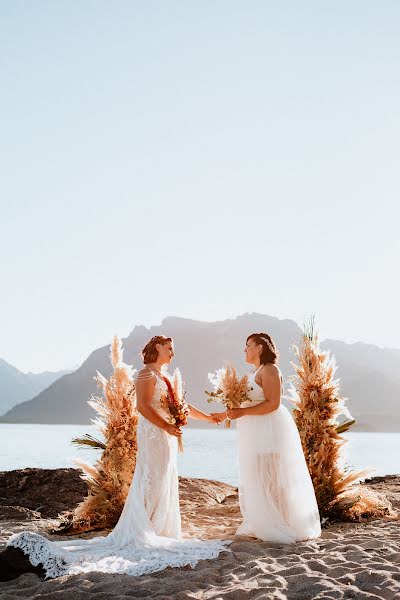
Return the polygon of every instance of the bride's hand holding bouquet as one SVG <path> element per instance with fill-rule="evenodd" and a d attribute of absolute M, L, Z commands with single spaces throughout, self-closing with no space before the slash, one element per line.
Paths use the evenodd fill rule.
<path fill-rule="evenodd" d="M 185 393 L 182 382 L 181 374 L 178 368 L 176 368 L 172 377 L 172 383 L 167 377 L 163 377 L 167 387 L 167 393 L 161 397 L 161 402 L 162 404 L 169 414 L 169 421 L 165 428 L 166 432 L 177 437 L 178 439 L 178 446 L 179 452 L 183 452 L 183 448 L 182 433 L 180 427 L 186 425 L 188 421 L 188 416 L 190 411 L 189 406 L 185 401 Z"/>

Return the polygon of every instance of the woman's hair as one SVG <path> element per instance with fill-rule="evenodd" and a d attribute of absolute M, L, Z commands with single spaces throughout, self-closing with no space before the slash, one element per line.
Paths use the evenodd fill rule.
<path fill-rule="evenodd" d="M 152 363 L 156 361 L 158 357 L 158 351 L 155 345 L 160 344 L 164 345 L 169 342 L 172 342 L 172 338 L 161 335 L 159 335 L 151 338 L 147 343 L 143 349 L 141 354 L 142 354 L 144 364 Z"/>
<path fill-rule="evenodd" d="M 277 362 L 279 355 L 274 342 L 270 335 L 263 333 L 254 333 L 249 335 L 246 342 L 252 339 L 258 345 L 262 345 L 262 351 L 260 355 L 260 362 L 263 364 L 271 363 L 274 364 Z"/>

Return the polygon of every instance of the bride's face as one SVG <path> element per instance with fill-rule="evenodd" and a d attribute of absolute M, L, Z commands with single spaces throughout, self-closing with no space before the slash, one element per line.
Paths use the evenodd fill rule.
<path fill-rule="evenodd" d="M 262 345 L 257 345 L 254 340 L 255 339 L 250 338 L 247 342 L 244 350 L 245 354 L 245 359 L 247 363 L 252 364 L 256 363 L 258 361 L 260 354 L 262 350 Z"/>
<path fill-rule="evenodd" d="M 173 343 L 171 342 L 167 342 L 167 343 L 163 345 L 161 344 L 157 344 L 156 348 L 158 352 L 158 359 L 156 360 L 162 364 L 169 364 L 172 360 L 174 356 L 174 350 Z"/>

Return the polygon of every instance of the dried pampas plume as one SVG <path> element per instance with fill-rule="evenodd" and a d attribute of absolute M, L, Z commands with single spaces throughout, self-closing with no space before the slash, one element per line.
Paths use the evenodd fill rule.
<path fill-rule="evenodd" d="M 339 381 L 334 379 L 336 368 L 335 359 L 327 352 L 321 351 L 313 317 L 304 326 L 300 347 L 294 347 L 294 353 L 298 362 L 292 365 L 296 373 L 292 380 L 292 386 L 290 392 L 291 400 L 295 406 L 293 415 L 300 434 L 304 454 L 312 480 L 322 520 L 336 518 L 356 520 L 390 513 L 390 504 L 382 498 L 363 486 L 356 485 L 358 481 L 368 473 L 369 469 L 357 472 L 340 466 L 342 449 L 346 441 L 340 434 L 351 426 L 354 422 L 345 404 L 345 399 L 340 396 Z M 343 413 L 348 420 L 342 425 L 338 425 L 338 416 Z"/>
<path fill-rule="evenodd" d="M 94 466 L 75 460 L 76 464 L 83 472 L 82 477 L 87 483 L 89 491 L 88 496 L 78 506 L 71 517 L 66 517 L 60 529 L 71 534 L 83 531 L 113 527 L 118 520 L 125 502 L 135 468 L 137 449 L 136 435 L 138 418 L 132 368 L 123 362 L 122 343 L 118 336 L 114 336 L 110 357 L 114 372 L 108 380 L 97 372 L 95 379 L 104 397 L 92 397 L 88 402 L 98 415 L 92 422 L 98 428 L 103 440 L 99 440 L 89 435 L 71 440 L 76 444 L 104 450 Z"/>

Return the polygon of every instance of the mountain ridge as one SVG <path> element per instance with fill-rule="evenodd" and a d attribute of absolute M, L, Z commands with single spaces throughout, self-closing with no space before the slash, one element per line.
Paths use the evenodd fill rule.
<path fill-rule="evenodd" d="M 128 336 L 123 339 L 124 361 L 138 369 L 142 365 L 140 351 L 151 336 L 162 333 L 174 337 L 177 360 L 171 366 L 172 370 L 178 363 L 186 381 L 189 400 L 204 410 L 211 410 L 203 391 L 210 388 L 206 373 L 220 367 L 222 363 L 229 361 L 236 365 L 239 372 L 245 372 L 246 366 L 243 359 L 245 339 L 251 332 L 266 331 L 275 339 L 280 355 L 280 366 L 286 383 L 294 372 L 290 362 L 296 360 L 290 348 L 301 340 L 301 329 L 294 321 L 256 313 L 245 313 L 234 318 L 213 322 L 200 321 L 173 316 L 164 317 L 160 325 L 150 326 L 136 325 Z M 387 349 L 360 342 L 348 344 L 339 340 L 328 339 L 321 342 L 321 347 L 335 355 L 342 396 L 349 398 L 348 407 L 357 420 L 359 430 L 400 431 L 400 382 L 394 374 L 400 371 L 400 351 Z M 33 398 L 13 408 L 0 418 L 1 422 L 58 423 L 87 423 L 95 415 L 86 402 L 91 395 L 97 393 L 94 377 L 97 370 L 107 377 L 111 374 L 108 345 L 94 350 L 76 371 L 63 376 Z"/>
<path fill-rule="evenodd" d="M 6 412 L 13 407 L 23 402 L 31 399 L 37 395 L 55 381 L 71 371 L 68 369 L 57 371 L 46 371 L 38 373 L 34 373 L 30 372 L 24 373 L 4 359 L 0 357 L 0 415 Z"/>

